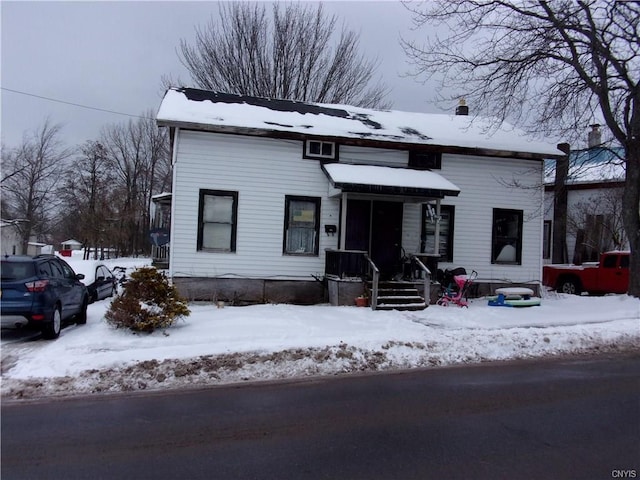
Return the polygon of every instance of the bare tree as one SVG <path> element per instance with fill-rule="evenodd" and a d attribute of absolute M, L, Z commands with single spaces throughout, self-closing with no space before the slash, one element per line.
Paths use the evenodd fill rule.
<path fill-rule="evenodd" d="M 407 6 L 413 13 L 416 27 L 445 25 L 447 34 L 429 38 L 423 46 L 406 40 L 403 45 L 415 69 L 414 74 L 428 78 L 440 74 L 443 85 L 470 100 L 477 112 L 496 118 L 498 123 L 507 118 L 532 132 L 559 135 L 568 140 L 575 138 L 589 123 L 604 123 L 617 143 L 624 148 L 626 174 L 623 201 L 624 226 L 631 250 L 629 294 L 640 298 L 640 129 L 640 89 L 638 82 L 640 75 L 640 3 L 597 0 L 559 0 L 552 2 L 540 0 L 524 0 L 517 2 L 494 0 L 446 0 Z"/>
<path fill-rule="evenodd" d="M 581 263 L 587 261 L 598 261 L 600 253 L 613 249 L 621 249 L 626 247 L 627 241 L 623 224 L 623 214 L 622 203 L 623 189 L 612 186 L 594 193 L 573 206 L 567 218 L 568 230 L 580 241 L 576 243 L 574 250 L 574 263 Z"/>
<path fill-rule="evenodd" d="M 3 177 L 1 185 L 2 189 L 3 214 L 21 221 L 16 224 L 21 236 L 22 249 L 26 252 L 29 240 L 32 236 L 42 235 L 47 232 L 49 222 L 59 203 L 55 193 L 65 167 L 65 163 L 71 151 L 63 146 L 59 139 L 61 125 L 52 125 L 48 118 L 40 127 L 24 137 L 21 145 L 2 157 L 2 165 Z"/>
<path fill-rule="evenodd" d="M 121 254 L 136 254 L 148 250 L 150 246 L 147 237 L 150 224 L 150 207 L 152 195 L 167 187 L 171 173 L 167 132 L 156 128 L 150 113 L 144 118 L 124 124 L 115 124 L 104 129 L 101 142 L 104 147 L 114 174 L 113 197 L 114 215 L 112 225 L 112 236 Z"/>
<path fill-rule="evenodd" d="M 63 203 L 59 215 L 61 221 L 57 230 L 64 231 L 66 235 L 80 240 L 85 247 L 85 258 L 89 258 L 89 253 L 92 248 L 95 259 L 98 254 L 98 248 L 110 247 L 111 227 L 111 219 L 114 215 L 113 206 L 114 200 L 111 193 L 113 182 L 113 176 L 110 163 L 105 148 L 98 141 L 88 141 L 81 148 L 81 154 L 73 160 L 59 190 L 59 197 Z"/>
<path fill-rule="evenodd" d="M 180 46 L 181 60 L 189 71 L 194 82 L 201 88 L 223 92 L 294 100 L 333 103 L 345 103 L 366 107 L 388 107 L 383 103 L 387 89 L 380 83 L 371 86 L 377 64 L 358 53 L 360 40 L 357 34 L 344 28 L 335 42 L 336 16 L 325 17 L 321 3 L 316 9 L 298 4 L 273 3 L 272 16 L 268 18 L 264 4 L 239 3 L 221 4 L 219 22 L 211 20 L 206 27 L 196 29 L 195 45 L 191 45 L 183 39 Z"/>

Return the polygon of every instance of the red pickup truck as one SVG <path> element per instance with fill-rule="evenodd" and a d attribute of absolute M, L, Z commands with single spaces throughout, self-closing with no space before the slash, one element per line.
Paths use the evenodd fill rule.
<path fill-rule="evenodd" d="M 555 264 L 543 266 L 543 284 L 563 293 L 578 294 L 585 292 L 593 294 L 616 293 L 624 293 L 628 292 L 629 277 L 630 251 L 611 251 L 601 254 L 599 263 L 587 263 L 580 265 L 559 265 Z"/>

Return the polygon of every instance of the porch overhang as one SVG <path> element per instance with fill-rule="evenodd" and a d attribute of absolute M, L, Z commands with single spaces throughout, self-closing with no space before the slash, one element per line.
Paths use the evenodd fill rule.
<path fill-rule="evenodd" d="M 321 165 L 323 170 L 333 187 L 340 190 L 344 193 L 353 193 L 409 196 L 413 197 L 440 198 L 459 195 L 460 189 L 444 177 L 432 171 L 367 165 L 358 165 L 338 163 L 329 163 Z"/>

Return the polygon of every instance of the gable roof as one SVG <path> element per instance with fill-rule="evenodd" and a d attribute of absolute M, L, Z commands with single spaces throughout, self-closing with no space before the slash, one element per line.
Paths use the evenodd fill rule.
<path fill-rule="evenodd" d="M 157 125 L 217 132 L 304 139 L 314 137 L 360 145 L 408 149 L 412 147 L 428 148 L 472 154 L 522 158 L 554 158 L 562 155 L 555 144 L 527 139 L 523 132 L 505 123 L 497 130 L 489 120 L 478 117 L 455 115 L 417 113 L 376 110 L 344 105 L 322 104 L 261 98 L 186 88 L 170 88 L 165 94 L 157 115 Z"/>

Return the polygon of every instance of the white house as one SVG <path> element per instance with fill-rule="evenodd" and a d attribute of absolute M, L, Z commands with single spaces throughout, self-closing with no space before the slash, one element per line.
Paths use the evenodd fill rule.
<path fill-rule="evenodd" d="M 500 282 L 527 283 L 541 279 L 543 215 L 543 160 L 563 155 L 553 144 L 525 140 L 523 133 L 505 124 L 497 130 L 488 120 L 465 115 L 465 107 L 458 107 L 458 115 L 424 114 L 257 98 L 183 88 L 167 90 L 157 115 L 158 126 L 170 127 L 173 162 L 169 273 L 180 290 L 191 298 L 220 299 L 236 302 L 270 301 L 307 303 L 326 300 L 328 291 L 331 303 L 353 303 L 342 283 L 364 274 L 379 280 L 424 277 L 422 264 L 435 270 L 434 254 L 438 251 L 438 269 L 462 266 L 468 271 L 477 270 L 481 283 Z"/>
<path fill-rule="evenodd" d="M 6 220 L 2 219 L 0 223 L 1 245 L 2 255 L 19 255 L 23 254 L 22 242 L 17 223 L 20 221 L 10 220 Z"/>

